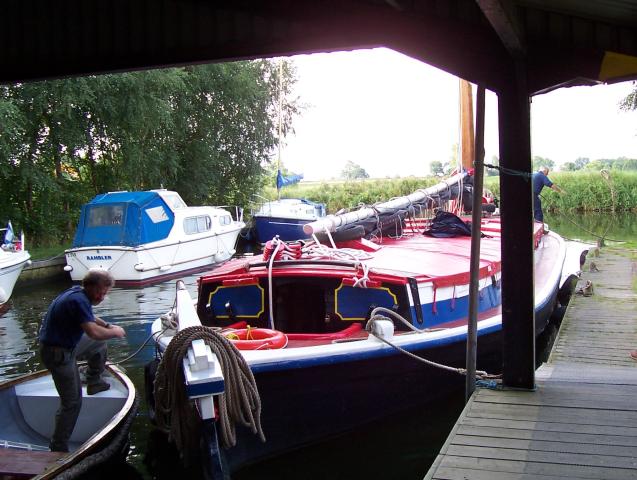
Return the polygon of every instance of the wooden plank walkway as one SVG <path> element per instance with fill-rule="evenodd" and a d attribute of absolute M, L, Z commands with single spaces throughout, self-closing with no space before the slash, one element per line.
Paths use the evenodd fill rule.
<path fill-rule="evenodd" d="M 637 252 L 604 247 L 597 258 L 589 256 L 578 287 L 584 285 L 586 280 L 592 281 L 594 290 L 593 296 L 575 295 L 569 305 L 548 362 L 540 367 L 536 373 L 537 390 L 533 392 L 478 389 L 469 401 L 425 478 L 430 480 L 577 479 L 637 479 L 637 363 L 629 357 L 629 351 L 637 349 L 637 294 L 632 287 L 637 280 Z M 591 260 L 600 271 L 590 271 Z"/>

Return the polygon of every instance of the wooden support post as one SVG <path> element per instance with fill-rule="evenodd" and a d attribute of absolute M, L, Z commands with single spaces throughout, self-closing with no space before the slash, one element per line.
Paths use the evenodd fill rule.
<path fill-rule="evenodd" d="M 502 267 L 503 381 L 505 388 L 535 389 L 535 348 L 534 303 L 533 236 L 532 203 L 530 129 L 530 107 L 526 84 L 526 68 L 523 62 L 519 61 L 511 66 L 511 80 L 498 92 L 500 165 L 502 240 L 501 245 Z"/>
<path fill-rule="evenodd" d="M 475 389 L 476 379 L 477 337 L 477 324 L 479 293 L 479 281 L 481 230 L 482 202 L 484 160 L 484 135 L 485 113 L 485 87 L 478 84 L 476 100 L 476 130 L 474 156 L 475 154 L 472 212 L 470 275 L 469 316 L 467 343 L 466 366 L 467 373 L 466 378 L 465 400 L 467 403 Z"/>

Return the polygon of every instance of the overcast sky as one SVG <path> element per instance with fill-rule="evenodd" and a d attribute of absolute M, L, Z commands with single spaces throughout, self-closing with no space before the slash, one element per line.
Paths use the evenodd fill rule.
<path fill-rule="evenodd" d="M 458 78 L 394 51 L 381 49 L 293 56 L 299 80 L 296 93 L 307 107 L 301 117 L 294 121 L 295 133 L 287 136 L 282 152 L 282 163 L 291 171 L 304 174 L 306 180 L 338 178 L 346 162 L 351 161 L 360 165 L 373 177 L 423 175 L 430 174 L 430 161 L 448 162 L 459 139 Z M 637 112 L 622 112 L 617 105 L 632 89 L 630 81 L 621 84 L 563 89 L 532 98 L 532 154 L 549 158 L 560 164 L 580 157 L 597 158 L 637 157 Z M 498 154 L 497 97 L 487 91 L 485 138 L 486 163 Z"/>

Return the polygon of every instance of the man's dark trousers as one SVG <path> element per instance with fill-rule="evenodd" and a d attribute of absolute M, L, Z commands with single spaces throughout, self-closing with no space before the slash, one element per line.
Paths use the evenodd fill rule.
<path fill-rule="evenodd" d="M 75 349 L 68 349 L 60 347 L 41 345 L 41 359 L 46 368 L 50 371 L 60 398 L 60 406 L 56 414 L 54 432 L 49 446 L 52 451 L 68 451 L 68 443 L 80 413 L 82 402 L 82 386 L 77 361 L 86 359 L 88 366 L 86 374 L 87 384 L 99 383 L 104 370 L 107 353 L 106 343 L 102 341 L 96 341 L 84 334 Z"/>

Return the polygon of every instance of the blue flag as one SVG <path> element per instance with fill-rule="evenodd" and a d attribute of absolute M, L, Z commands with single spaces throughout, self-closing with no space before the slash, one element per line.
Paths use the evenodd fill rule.
<path fill-rule="evenodd" d="M 298 182 L 304 178 L 302 174 L 299 175 L 283 176 L 280 170 L 279 169 L 277 173 L 276 186 L 278 191 L 285 186 L 294 184 Z"/>
<path fill-rule="evenodd" d="M 11 244 L 14 238 L 14 234 L 11 222 L 10 220 L 7 225 L 7 226 L 4 238 L 4 244 Z"/>

